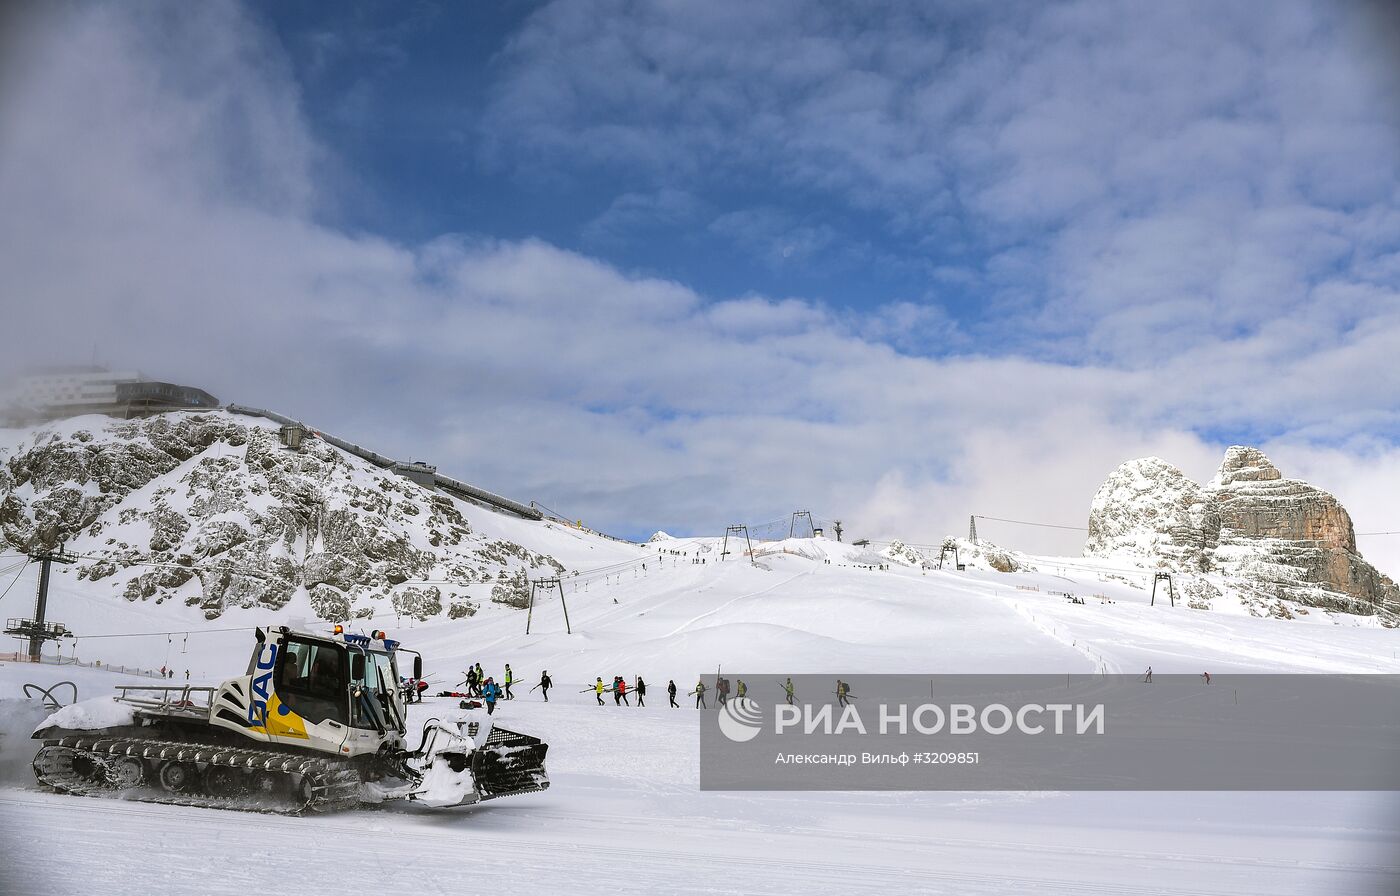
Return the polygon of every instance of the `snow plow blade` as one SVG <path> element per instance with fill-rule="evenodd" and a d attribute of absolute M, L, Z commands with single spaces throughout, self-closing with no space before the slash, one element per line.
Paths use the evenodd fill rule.
<path fill-rule="evenodd" d="M 549 787 L 549 781 L 543 764 L 548 747 L 538 738 L 495 727 L 488 737 L 484 746 L 474 751 L 472 758 L 472 771 L 481 800 L 545 790 Z"/>

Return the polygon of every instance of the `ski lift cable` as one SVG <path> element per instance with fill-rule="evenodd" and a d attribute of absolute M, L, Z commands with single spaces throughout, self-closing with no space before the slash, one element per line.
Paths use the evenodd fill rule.
<path fill-rule="evenodd" d="M 105 638 L 127 638 L 165 636 L 172 638 L 174 634 L 180 634 L 186 637 L 192 634 L 199 635 L 218 633 L 238 632 L 255 630 L 258 626 L 245 626 L 214 629 L 203 629 L 145 632 L 118 633 L 110 634 L 82 635 L 81 637 L 86 640 Z"/>
<path fill-rule="evenodd" d="M 1070 530 L 1079 531 L 1088 531 L 1088 528 L 1083 526 L 1073 526 L 995 517 L 979 515 L 973 515 L 974 519 L 978 519 L 1023 525 L 1038 527 Z"/>
<path fill-rule="evenodd" d="M 20 565 L 20 567 L 18 571 L 5 589 L 3 593 L 0 593 L 0 600 L 3 600 L 4 598 L 19 580 L 28 564 L 28 558 L 26 558 L 26 562 Z"/>

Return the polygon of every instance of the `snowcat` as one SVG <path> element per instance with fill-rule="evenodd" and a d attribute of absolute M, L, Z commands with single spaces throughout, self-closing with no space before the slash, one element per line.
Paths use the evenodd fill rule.
<path fill-rule="evenodd" d="M 80 795 L 112 795 L 152 802 L 288 814 L 335 811 L 358 804 L 408 799 L 439 808 L 547 789 L 544 761 L 547 748 L 539 739 L 468 719 L 459 711 L 456 720 L 430 719 L 424 724 L 417 749 L 408 749 L 406 701 L 401 691 L 397 656 L 413 652 L 413 680 L 422 679 L 422 657 L 379 632 L 315 634 L 283 627 L 256 629 L 256 644 L 246 674 L 216 687 L 123 687 L 116 703 L 130 712 L 130 723 L 93 730 L 62 727 L 59 723 L 80 724 L 83 714 L 58 712 L 32 735 L 45 742 L 32 763 L 38 782 L 61 792 Z"/>

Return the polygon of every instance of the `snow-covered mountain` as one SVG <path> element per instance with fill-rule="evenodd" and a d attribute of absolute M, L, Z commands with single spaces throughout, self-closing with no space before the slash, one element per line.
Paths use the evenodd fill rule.
<path fill-rule="evenodd" d="M 175 602 L 199 608 L 211 620 L 233 607 L 279 610 L 303 593 L 315 615 L 330 621 L 390 614 L 418 618 L 471 616 L 486 602 L 520 607 L 528 600 L 527 578 L 641 557 L 643 548 L 594 536 L 554 522 L 529 520 L 496 511 L 402 477 L 318 439 L 308 439 L 299 452 L 282 449 L 274 421 L 216 411 L 166 414 L 130 421 L 101 416 L 78 417 L 35 428 L 0 431 L 0 534 L 9 548 L 25 552 L 65 545 L 80 557 L 76 576 L 101 592 L 133 602 Z"/>
<path fill-rule="evenodd" d="M 1228 589 L 1253 611 L 1288 617 L 1301 605 L 1360 615 L 1377 615 L 1391 625 L 1400 617 L 1400 589 L 1359 555 L 1350 516 L 1334 496 L 1303 481 L 1284 477 L 1263 453 L 1252 447 L 1229 447 L 1216 475 L 1204 486 L 1193 481 L 1173 465 L 1155 457 L 1130 460 L 1114 470 L 1093 498 L 1089 518 L 1085 556 L 1181 574 L 1180 586 L 1194 606 L 1207 608 Z"/>

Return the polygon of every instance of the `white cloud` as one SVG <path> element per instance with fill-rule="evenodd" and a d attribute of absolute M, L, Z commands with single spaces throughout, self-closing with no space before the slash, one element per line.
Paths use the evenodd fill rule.
<path fill-rule="evenodd" d="M 941 233 L 929 245 L 987 257 L 974 287 L 1028 313 L 978 329 L 1052 358 L 1083 352 L 1129 366 L 1163 339 L 1180 349 L 1217 343 L 1224 334 L 1248 333 L 1313 301 L 1313 288 L 1371 281 L 1400 246 L 1394 227 L 1382 236 L 1373 226 L 1399 199 L 1400 101 L 1395 77 L 1378 77 L 1376 59 L 1395 48 L 1377 47 L 1366 11 L 1317 2 L 1031 4 L 983 16 L 966 8 L 884 8 L 865 16 L 812 3 L 643 4 L 552 2 L 534 14 L 502 57 L 496 103 L 482 126 L 525 165 L 640 166 L 637 177 L 670 186 L 739 176 L 778 183 L 808 202 L 834 201 L 878 213 L 892 233 Z M 738 227 L 771 258 L 781 243 L 751 235 L 779 212 L 761 208 L 732 211 L 716 225 Z M 789 252 L 840 252 L 841 233 L 800 233 Z M 960 248 L 941 234 L 950 216 L 961 220 L 972 241 Z"/>

